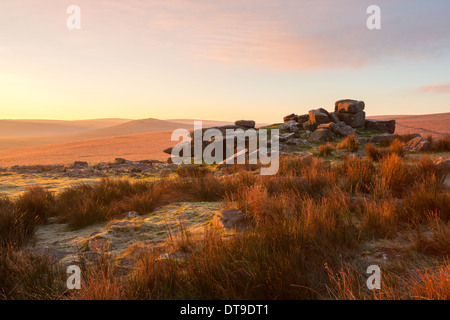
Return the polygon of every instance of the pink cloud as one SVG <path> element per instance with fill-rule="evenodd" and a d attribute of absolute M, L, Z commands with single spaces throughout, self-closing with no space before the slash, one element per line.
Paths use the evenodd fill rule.
<path fill-rule="evenodd" d="M 400 0 L 394 4 L 384 0 L 379 0 L 379 4 L 382 8 L 382 31 L 369 31 L 366 27 L 366 10 L 369 2 L 362 1 L 357 3 L 347 0 L 304 1 L 300 2 L 259 0 L 222 1 L 216 0 L 204 1 L 180 0 L 168 1 L 154 0 L 149 4 L 134 2 L 134 10 L 138 4 L 139 12 L 148 18 L 149 37 L 162 39 L 179 52 L 203 59 L 215 60 L 278 69 L 314 70 L 319 69 L 356 68 L 376 63 L 381 63 L 390 58 L 426 59 L 432 56 L 449 53 L 450 49 L 450 41 L 446 31 L 450 26 L 447 18 L 438 7 L 432 8 L 425 6 L 408 6 L 408 1 Z"/>
<path fill-rule="evenodd" d="M 425 92 L 434 92 L 445 93 L 449 93 L 450 91 L 450 85 L 448 84 L 436 84 L 438 85 L 434 85 L 422 86 L 420 89 Z"/>
<path fill-rule="evenodd" d="M 44 0 L 38 4 L 30 0 L 24 0 L 29 11 L 39 10 L 41 15 L 21 14 L 24 5 L 9 5 L 4 9 L 10 14 L 14 6 L 19 15 L 40 17 L 33 28 L 37 37 L 41 37 L 43 43 L 63 37 L 64 45 L 78 47 L 83 43 L 101 54 L 105 51 L 122 50 L 136 51 L 148 53 L 159 52 L 164 56 L 168 52 L 189 58 L 255 66 L 272 69 L 315 70 L 319 69 L 358 68 L 396 58 L 409 59 L 425 59 L 450 52 L 450 39 L 447 34 L 450 24 L 445 13 L 450 6 L 445 2 L 435 6 L 427 6 L 418 2 L 412 5 L 410 0 L 395 1 L 377 0 L 382 9 L 382 30 L 371 31 L 366 28 L 366 10 L 371 1 L 338 0 L 304 1 L 282 0 L 278 1 L 268 0 L 207 0 L 154 0 L 150 1 L 130 0 L 126 2 L 119 0 L 76 0 L 82 11 L 82 32 L 69 34 L 64 28 L 64 4 L 59 4 L 56 10 L 52 1 Z M 16 29 L 12 31 L 26 38 L 30 33 Z M 40 26 L 47 23 L 52 24 L 46 28 Z"/>

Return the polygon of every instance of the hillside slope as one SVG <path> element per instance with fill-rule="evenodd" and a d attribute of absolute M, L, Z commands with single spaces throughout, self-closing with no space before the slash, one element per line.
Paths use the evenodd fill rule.
<path fill-rule="evenodd" d="M 59 164 L 68 164 L 78 160 L 92 163 L 113 161 L 117 157 L 121 157 L 133 160 L 151 159 L 162 160 L 166 160 L 169 156 L 161 151 L 178 143 L 171 141 L 171 131 L 165 132 L 154 132 L 95 139 L 40 146 L 34 146 L 0 151 L 0 167 L 7 167 L 15 165 Z"/>
<path fill-rule="evenodd" d="M 417 132 L 426 137 L 426 136 L 430 134 L 436 137 L 439 137 L 450 133 L 450 112 L 448 113 L 433 114 L 421 115 L 393 115 L 377 116 L 367 117 L 371 119 L 386 120 L 396 119 L 396 133 L 400 134 L 413 133 Z"/>

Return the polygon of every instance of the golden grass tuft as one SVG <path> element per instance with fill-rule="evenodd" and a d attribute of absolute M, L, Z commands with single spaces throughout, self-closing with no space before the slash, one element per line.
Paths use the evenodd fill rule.
<path fill-rule="evenodd" d="M 321 157 L 325 157 L 331 154 L 331 153 L 334 149 L 333 145 L 330 143 L 325 143 L 327 144 L 322 144 L 319 146 L 318 155 Z"/>
<path fill-rule="evenodd" d="M 357 151 L 359 145 L 358 140 L 355 135 L 348 135 L 343 141 L 339 143 L 338 144 L 336 148 L 339 149 L 345 149 L 350 151 L 353 152 Z"/>

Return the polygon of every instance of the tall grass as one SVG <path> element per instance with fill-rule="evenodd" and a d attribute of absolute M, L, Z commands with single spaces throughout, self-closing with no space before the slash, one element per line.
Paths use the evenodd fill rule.
<path fill-rule="evenodd" d="M 35 226 L 46 222 L 53 209 L 54 199 L 51 193 L 45 190 L 41 187 L 35 187 L 29 188 L 14 201 L 4 198 L 0 199 L 0 247 L 10 246 L 19 247 L 23 245 L 33 234 Z"/>
<path fill-rule="evenodd" d="M 325 157 L 331 154 L 331 153 L 334 149 L 333 145 L 329 143 L 325 143 L 327 144 L 322 144 L 319 146 L 318 155 L 321 157 Z"/>
<path fill-rule="evenodd" d="M 128 211 L 136 211 L 142 214 L 150 212 L 157 204 L 160 194 L 152 191 L 152 185 L 140 181 L 132 182 L 125 180 L 119 180 L 104 179 L 95 184 L 82 184 L 78 186 L 64 190 L 58 197 L 55 206 L 59 217 L 73 228 L 79 228 L 96 223 L 110 220 L 119 217 L 124 213 Z"/>
<path fill-rule="evenodd" d="M 404 190 L 414 182 L 415 178 L 407 164 L 405 164 L 400 156 L 394 153 L 387 156 L 381 159 L 380 162 L 381 188 L 386 188 L 390 190 L 394 196 L 400 196 L 400 195 L 406 191 Z"/>
<path fill-rule="evenodd" d="M 48 259 L 30 255 L 11 247 L 0 247 L 0 299 L 55 299 L 60 293 L 64 291 L 64 287 L 65 282 L 57 266 L 51 263 Z"/>
<path fill-rule="evenodd" d="M 93 184 L 83 184 L 69 188 L 56 196 L 42 189 L 30 189 L 15 200 L 0 199 L 0 298 L 48 298 L 65 297 L 77 299 L 349 299 L 448 298 L 448 262 L 442 262 L 448 258 L 450 209 L 450 194 L 443 184 L 445 175 L 428 156 L 412 163 L 403 159 L 394 146 L 389 153 L 379 158 L 379 163 L 360 158 L 347 158 L 337 164 L 326 163 L 315 157 L 281 157 L 279 174 L 272 176 L 260 176 L 254 172 L 238 171 L 218 177 L 211 172 L 190 172 L 151 183 L 106 179 Z M 58 217 L 74 229 L 120 217 L 124 212 L 133 211 L 143 214 L 151 212 L 155 207 L 178 201 L 224 201 L 227 207 L 241 209 L 247 213 L 252 222 L 248 231 L 228 238 L 212 227 L 193 240 L 187 229 L 162 248 L 144 252 L 134 259 L 131 272 L 124 276 L 113 257 L 103 253 L 95 263 L 83 265 L 83 290 L 67 293 L 58 271 L 50 262 L 24 254 L 20 249 L 30 238 L 36 225 L 46 222 L 49 217 Z M 402 276 L 388 270 L 383 275 L 383 289 L 375 294 L 365 287 L 366 274 L 361 262 L 361 248 L 368 242 L 381 244 L 387 239 L 398 240 L 399 232 L 413 234 L 413 242 L 408 250 L 416 250 L 412 255 L 424 255 L 436 259 L 436 266 L 425 265 L 413 272 L 402 270 Z M 160 258 L 161 250 L 190 253 L 186 261 Z"/>
<path fill-rule="evenodd" d="M 434 151 L 441 152 L 443 152 L 450 151 L 450 135 L 447 135 L 439 139 L 437 139 L 433 146 Z"/>
<path fill-rule="evenodd" d="M 352 152 L 357 151 L 359 144 L 357 139 L 355 135 L 348 135 L 343 141 L 339 143 L 338 144 L 336 148 L 339 149 L 344 149 L 348 150 Z"/>

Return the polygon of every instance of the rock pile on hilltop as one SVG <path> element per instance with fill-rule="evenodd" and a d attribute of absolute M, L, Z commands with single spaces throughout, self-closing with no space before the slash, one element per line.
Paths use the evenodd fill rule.
<path fill-rule="evenodd" d="M 223 155 L 227 155 L 227 149 L 226 151 L 227 143 L 226 144 L 227 136 L 227 130 L 241 130 L 244 132 L 250 129 L 255 129 L 256 122 L 252 120 L 237 120 L 234 125 L 227 125 L 204 128 L 197 134 L 202 138 L 207 130 L 215 130 L 221 133 L 223 137 Z M 195 157 L 195 143 L 194 138 L 197 132 L 195 131 L 190 132 L 191 137 L 191 141 L 187 141 L 179 145 L 180 149 L 185 144 L 190 145 L 191 157 Z M 213 142 L 217 140 L 217 136 L 207 141 L 202 140 L 202 152 L 209 145 Z M 164 152 L 170 155 L 172 154 L 173 147 L 164 150 Z M 246 139 L 246 148 L 248 145 L 248 139 Z M 234 151 L 236 151 L 236 146 L 233 142 L 234 147 Z M 257 130 L 254 131 L 258 134 Z M 197 130 L 200 131 L 200 129 Z"/>
<path fill-rule="evenodd" d="M 301 115 L 297 115 L 293 113 L 284 117 L 284 124 L 279 126 L 280 131 L 294 132 L 298 132 L 300 125 L 306 132 L 308 141 L 313 142 L 326 142 L 331 140 L 338 136 L 346 136 L 355 134 L 357 129 L 365 128 L 388 133 L 393 134 L 395 130 L 395 120 L 386 121 L 374 120 L 366 120 L 365 115 L 365 102 L 349 99 L 345 99 L 337 101 L 333 112 L 329 112 L 322 108 L 310 110 L 308 114 Z"/>

